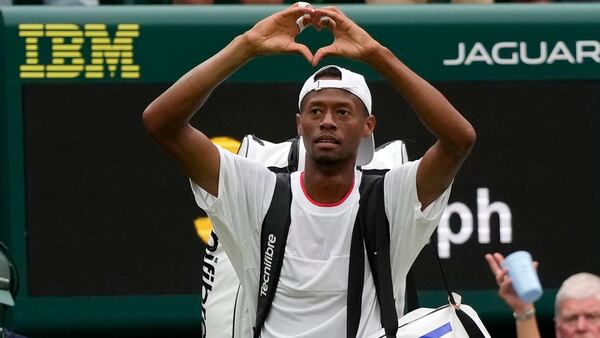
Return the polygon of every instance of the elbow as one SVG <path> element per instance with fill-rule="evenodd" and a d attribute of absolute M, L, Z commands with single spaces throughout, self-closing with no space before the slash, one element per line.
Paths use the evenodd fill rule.
<path fill-rule="evenodd" d="M 463 131 L 460 137 L 457 141 L 455 150 L 460 157 L 467 157 L 470 153 L 474 146 L 477 138 L 476 132 L 472 125 L 469 124 Z"/>
<path fill-rule="evenodd" d="M 147 132 L 151 135 L 158 129 L 157 112 L 153 109 L 152 104 L 151 104 L 143 111 L 142 116 L 142 122 Z"/>
<path fill-rule="evenodd" d="M 451 135 L 446 138 L 442 138 L 438 139 L 441 145 L 449 155 L 459 160 L 468 157 L 470 153 L 473 148 L 476 141 L 476 133 L 473 127 L 469 123 L 465 127 L 460 129 L 460 131 L 456 131 Z"/>
<path fill-rule="evenodd" d="M 169 127 L 169 123 L 164 114 L 160 110 L 156 108 L 154 104 L 150 104 L 144 111 L 142 114 L 142 121 L 145 128 L 147 132 L 153 139 L 158 140 L 164 138 L 168 135 Z"/>

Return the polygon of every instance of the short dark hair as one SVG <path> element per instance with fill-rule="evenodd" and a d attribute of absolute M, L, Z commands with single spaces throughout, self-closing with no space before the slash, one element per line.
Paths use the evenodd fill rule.
<path fill-rule="evenodd" d="M 316 81 L 322 79 L 322 78 L 333 79 L 341 80 L 342 78 L 342 74 L 340 70 L 336 67 L 332 66 L 324 69 L 320 71 L 313 76 L 313 80 Z M 369 116 L 370 115 L 364 103 L 360 100 L 362 104 L 363 109 L 365 116 Z M 303 105 L 304 101 L 303 99 L 301 105 Z"/>
<path fill-rule="evenodd" d="M 313 78 L 315 81 L 325 77 L 330 78 L 342 79 L 342 74 L 340 70 L 338 68 L 334 67 L 330 67 L 322 70 L 316 74 L 315 74 Z"/>

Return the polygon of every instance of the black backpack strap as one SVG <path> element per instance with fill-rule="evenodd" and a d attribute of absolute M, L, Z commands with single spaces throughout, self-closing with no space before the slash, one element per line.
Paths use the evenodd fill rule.
<path fill-rule="evenodd" d="M 281 270 L 290 223 L 291 190 L 290 175 L 283 173 L 277 173 L 276 184 L 272 200 L 262 225 L 260 250 L 261 256 L 259 287 L 258 293 L 256 322 L 253 329 L 255 338 L 259 337 L 263 326 L 271 307 L 279 279 Z"/>
<path fill-rule="evenodd" d="M 466 313 L 458 308 L 455 307 L 455 312 L 457 316 L 463 327 L 467 333 L 468 337 L 473 338 L 485 338 L 485 336 L 479 327 L 471 317 Z M 456 301 L 450 289 L 445 272 L 444 268 L 437 249 L 437 245 L 434 243 L 432 245 L 440 270 L 442 278 L 448 297 L 449 302 L 454 306 L 456 305 Z"/>
<path fill-rule="evenodd" d="M 411 266 L 406 276 L 404 313 L 407 313 L 416 309 L 420 307 L 413 269 Z M 386 174 L 390 169 L 362 169 L 363 178 L 369 176 L 382 176 Z M 387 238 L 389 243 L 389 223 L 386 218 L 386 229 L 388 229 Z M 395 141 L 392 141 L 380 146 L 376 149 L 381 149 Z M 383 201 L 380 210 L 383 216 L 385 214 Z M 366 218 L 366 222 L 372 221 L 374 220 L 370 218 Z M 367 240 L 376 238 L 372 234 Z M 376 267 L 371 266 L 372 271 L 376 271 Z"/>
<path fill-rule="evenodd" d="M 404 312 L 405 314 L 414 310 L 420 307 L 417 291 L 415 279 L 413 269 L 413 267 L 411 267 L 408 272 L 406 276 L 405 295 L 405 301 Z M 414 267 L 414 262 L 413 265 Z"/>
<path fill-rule="evenodd" d="M 350 253 L 349 263 L 348 278 L 347 305 L 347 338 L 352 338 L 356 337 L 360 320 L 362 307 L 362 293 L 364 284 L 364 252 L 363 237 L 359 219 L 361 215 L 359 207 L 359 213 L 356 218 L 352 233 Z M 364 182 L 364 176 L 360 186 L 361 192 Z M 362 207 L 362 193 L 360 199 Z"/>
<path fill-rule="evenodd" d="M 352 338 L 356 336 L 360 319 L 362 293 L 364 274 L 364 243 L 372 272 L 378 301 L 380 306 L 381 322 L 388 337 L 395 337 L 397 330 L 397 315 L 393 293 L 390 256 L 390 243 L 389 224 L 385 213 L 383 189 L 384 185 L 384 175 L 363 175 L 359 189 L 360 193 L 360 205 L 353 232 L 351 246 L 348 289 L 348 308 L 347 337 Z"/>
<path fill-rule="evenodd" d="M 381 320 L 387 337 L 396 337 L 398 318 L 395 306 L 395 302 L 393 291 L 390 256 L 390 242 L 389 223 L 385 214 L 384 195 L 384 182 L 385 176 L 371 176 L 367 175 L 366 178 L 373 181 L 371 190 L 367 195 L 367 202 L 364 213 L 365 221 L 361 223 L 366 246 L 368 259 L 373 272 L 373 276 L 381 312 Z"/>

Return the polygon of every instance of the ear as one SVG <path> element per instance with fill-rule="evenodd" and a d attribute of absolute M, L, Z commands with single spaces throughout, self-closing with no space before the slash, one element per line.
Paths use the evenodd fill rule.
<path fill-rule="evenodd" d="M 301 122 L 302 116 L 303 115 L 297 114 L 296 115 L 296 121 L 298 136 L 302 136 Z"/>
<path fill-rule="evenodd" d="M 376 124 L 376 119 L 374 115 L 369 115 L 366 119 L 364 126 L 364 130 L 365 136 L 368 135 L 372 134 L 375 128 Z"/>

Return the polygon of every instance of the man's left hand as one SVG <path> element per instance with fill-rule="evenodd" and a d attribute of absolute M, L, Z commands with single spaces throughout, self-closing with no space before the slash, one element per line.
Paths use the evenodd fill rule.
<path fill-rule="evenodd" d="M 330 45 L 320 48 L 315 54 L 312 61 L 313 66 L 317 65 L 325 56 L 340 56 L 357 60 L 365 61 L 380 44 L 375 40 L 363 29 L 350 19 L 336 7 L 325 7 L 320 9 L 316 9 L 314 15 L 321 18 L 317 27 L 319 29 L 326 27 L 331 30 L 335 40 Z"/>

